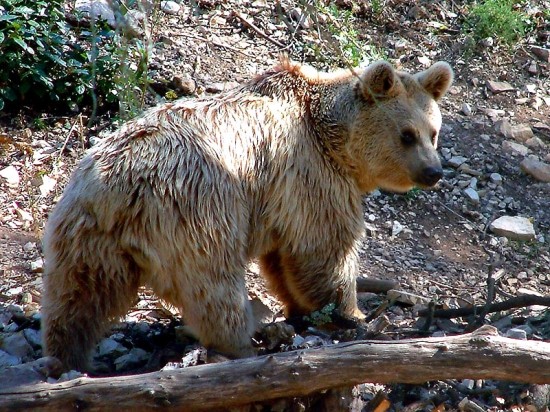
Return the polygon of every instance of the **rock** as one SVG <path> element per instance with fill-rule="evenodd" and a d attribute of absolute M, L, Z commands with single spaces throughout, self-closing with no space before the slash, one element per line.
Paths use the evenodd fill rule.
<path fill-rule="evenodd" d="M 494 39 L 492 37 L 488 37 L 481 40 L 481 45 L 488 48 L 493 47 L 494 43 Z"/>
<path fill-rule="evenodd" d="M 32 356 L 34 352 L 30 344 L 29 344 L 22 331 L 15 333 L 6 336 L 0 343 L 0 349 L 1 349 L 11 355 L 24 359 Z"/>
<path fill-rule="evenodd" d="M 149 357 L 149 354 L 145 350 L 138 348 L 134 348 L 129 351 L 131 352 L 119 357 L 114 361 L 115 365 L 117 371 L 122 371 L 142 366 L 145 364 Z"/>
<path fill-rule="evenodd" d="M 97 346 L 96 353 L 98 357 L 102 357 L 106 356 L 113 357 L 118 357 L 127 354 L 129 350 L 124 346 L 122 344 L 111 338 L 104 338 Z"/>
<path fill-rule="evenodd" d="M 464 194 L 465 194 L 468 200 L 475 204 L 479 204 L 480 200 L 480 198 L 478 192 L 474 189 L 470 187 L 468 187 L 468 188 L 464 190 Z"/>
<path fill-rule="evenodd" d="M 516 216 L 515 217 L 509 216 L 503 216 L 493 221 L 490 225 L 490 230 L 498 236 L 504 236 L 509 239 L 516 240 L 526 241 L 534 239 L 536 235 L 534 229 L 533 225 L 530 220 L 524 217 Z"/>
<path fill-rule="evenodd" d="M 42 183 L 39 187 L 40 192 L 43 197 L 47 196 L 55 187 L 56 183 L 57 185 L 57 180 L 52 178 L 47 175 L 43 175 L 45 176 L 42 176 Z"/>
<path fill-rule="evenodd" d="M 403 225 L 399 223 L 401 222 L 395 221 L 393 221 L 391 229 L 391 236 L 396 236 L 403 231 Z"/>
<path fill-rule="evenodd" d="M 525 86 L 525 90 L 529 93 L 534 94 L 537 92 L 537 86 L 534 84 L 526 84 Z"/>
<path fill-rule="evenodd" d="M 291 19 L 297 22 L 299 27 L 303 29 L 307 29 L 311 28 L 312 24 L 311 20 L 308 15 L 303 12 L 298 6 L 290 10 L 290 15 Z"/>
<path fill-rule="evenodd" d="M 404 291 L 393 289 L 387 291 L 387 295 L 388 299 L 410 305 L 423 304 L 427 305 L 430 301 L 430 299 Z"/>
<path fill-rule="evenodd" d="M 531 49 L 534 55 L 544 62 L 550 63 L 550 49 L 547 49 L 542 47 L 536 46 L 532 46 Z"/>
<path fill-rule="evenodd" d="M 523 160 L 520 164 L 521 170 L 528 174 L 532 176 L 536 179 L 543 182 L 550 183 L 550 164 L 545 163 L 528 157 Z"/>
<path fill-rule="evenodd" d="M 516 328 L 511 328 L 513 329 L 509 329 L 506 333 L 506 337 L 513 339 L 527 340 L 527 334 L 525 330 L 520 329 Z"/>
<path fill-rule="evenodd" d="M 537 75 L 538 73 L 538 66 L 536 62 L 534 61 L 532 61 L 529 66 L 528 68 L 528 72 L 533 75 Z"/>
<path fill-rule="evenodd" d="M 0 368 L 1 368 L 18 365 L 22 363 L 21 358 L 18 357 L 10 354 L 3 350 L 0 350 Z"/>
<path fill-rule="evenodd" d="M 44 266 L 44 262 L 42 258 L 40 258 L 30 263 L 30 268 L 31 272 L 36 273 L 42 273 L 43 271 Z"/>
<path fill-rule="evenodd" d="M 11 165 L 1 170 L 0 171 L 0 177 L 2 177 L 6 182 L 9 187 L 16 188 L 18 187 L 20 179 L 19 174 L 17 170 L 14 166 Z"/>
<path fill-rule="evenodd" d="M 430 66 L 431 62 L 431 61 L 428 57 L 424 56 L 421 56 L 417 57 L 418 62 L 425 67 L 426 67 Z"/>
<path fill-rule="evenodd" d="M 161 1 L 161 10 L 166 13 L 172 15 L 177 15 L 182 7 L 179 4 L 174 1 L 169 0 L 167 1 Z"/>
<path fill-rule="evenodd" d="M 490 176 L 491 183 L 492 182 L 498 185 L 502 184 L 503 178 L 502 180 L 502 176 L 498 173 L 491 173 Z"/>
<path fill-rule="evenodd" d="M 470 105 L 467 103 L 463 103 L 462 108 L 461 106 L 461 111 L 464 115 L 469 116 L 472 114 L 472 110 Z"/>
<path fill-rule="evenodd" d="M 518 156 L 525 156 L 528 154 L 529 150 L 527 147 L 518 143 L 512 142 L 507 140 L 502 143 L 502 150 L 514 156 L 520 155 Z"/>
<path fill-rule="evenodd" d="M 486 84 L 490 91 L 494 94 L 498 94 L 500 93 L 513 91 L 516 89 L 508 83 L 506 82 L 500 82 L 488 80 Z"/>
<path fill-rule="evenodd" d="M 499 132 L 506 138 L 513 139 L 519 142 L 523 143 L 525 142 L 534 136 L 533 132 L 530 126 L 526 124 L 512 125 L 508 120 L 504 119 L 496 123 L 496 127 Z"/>
<path fill-rule="evenodd" d="M 41 348 L 42 344 L 42 340 L 40 331 L 31 328 L 23 329 L 23 333 L 27 341 L 34 349 L 38 349 Z"/>
<path fill-rule="evenodd" d="M 108 1 L 106 0 L 76 0 L 74 6 L 75 10 L 88 17 L 93 21 L 100 18 L 106 21 L 111 27 L 116 28 L 116 19 L 115 14 Z"/>
<path fill-rule="evenodd" d="M 532 137 L 525 142 L 526 146 L 530 147 L 531 148 L 544 148 L 547 146 L 546 145 L 540 138 L 536 137 Z"/>
<path fill-rule="evenodd" d="M 458 156 L 454 156 L 450 158 L 448 162 L 451 167 L 457 168 L 469 159 L 465 158 L 467 157 Z"/>
<path fill-rule="evenodd" d="M 184 95 L 192 95 L 196 90 L 196 83 L 192 77 L 189 74 L 185 73 L 178 76 L 173 76 L 172 83 L 175 89 L 180 91 Z"/>

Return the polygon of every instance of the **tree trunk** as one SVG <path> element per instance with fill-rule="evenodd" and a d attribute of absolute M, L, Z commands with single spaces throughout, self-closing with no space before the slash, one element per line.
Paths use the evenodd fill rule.
<path fill-rule="evenodd" d="M 550 383 L 550 344 L 536 341 L 515 340 L 498 336 L 496 328 L 485 326 L 470 334 L 441 338 L 412 339 L 395 341 L 359 341 L 220 363 L 197 366 L 179 370 L 150 373 L 141 375 L 101 378 L 82 378 L 55 384 L 41 383 L 28 385 L 0 383 L 0 410 L 11 410 L 29 408 L 36 410 L 98 409 L 143 410 L 166 407 L 176 407 L 179 411 L 218 410 L 275 398 L 304 396 L 322 390 L 368 382 L 387 383 L 419 383 L 431 380 L 454 379 L 490 379 L 532 383 Z"/>

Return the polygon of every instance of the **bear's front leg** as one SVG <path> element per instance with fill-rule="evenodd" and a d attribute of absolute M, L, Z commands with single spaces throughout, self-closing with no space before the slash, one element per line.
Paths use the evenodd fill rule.
<path fill-rule="evenodd" d="M 334 304 L 338 314 L 342 319 L 357 320 L 362 320 L 366 317 L 359 309 L 357 305 L 356 278 L 358 271 L 358 256 L 355 247 L 346 252 L 336 251 L 330 256 L 320 258 L 321 254 L 311 253 L 291 253 L 280 248 L 265 255 L 260 258 L 261 267 L 271 289 L 284 304 L 286 318 L 301 317 L 322 309 L 329 304 Z"/>

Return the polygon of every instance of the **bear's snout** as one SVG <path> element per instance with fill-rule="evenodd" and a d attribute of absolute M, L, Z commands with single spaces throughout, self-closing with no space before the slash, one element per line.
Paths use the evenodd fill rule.
<path fill-rule="evenodd" d="M 443 176 L 443 172 L 442 168 L 438 166 L 436 167 L 431 166 L 425 168 L 422 170 L 418 180 L 422 185 L 430 186 L 434 186 Z"/>

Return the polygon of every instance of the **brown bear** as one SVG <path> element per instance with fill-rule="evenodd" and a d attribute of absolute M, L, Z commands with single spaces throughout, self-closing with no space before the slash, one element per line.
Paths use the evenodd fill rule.
<path fill-rule="evenodd" d="M 415 75 L 396 71 L 388 62 L 376 62 L 364 69 L 326 73 L 282 59 L 278 66 L 237 89 L 212 97 L 167 103 L 146 112 L 142 117 L 133 120 L 92 148 L 78 166 L 47 223 L 44 240 L 45 261 L 43 315 L 45 353 L 59 358 L 66 368 L 85 370 L 91 349 L 108 328 L 109 322 L 125 314 L 134 300 L 140 285 L 149 285 L 158 296 L 180 309 L 185 322 L 193 328 L 203 345 L 229 357 L 246 357 L 254 353 L 251 341 L 253 325 L 243 276 L 250 260 L 256 257 L 271 289 L 284 305 L 288 316 L 307 314 L 333 302 L 343 316 L 363 317 L 357 306 L 355 282 L 358 269 L 358 244 L 364 232 L 362 195 L 378 187 L 403 193 L 414 186 L 431 187 L 443 176 L 436 148 L 442 118 L 436 103 L 451 85 L 453 74 L 448 64 L 440 62 Z"/>

